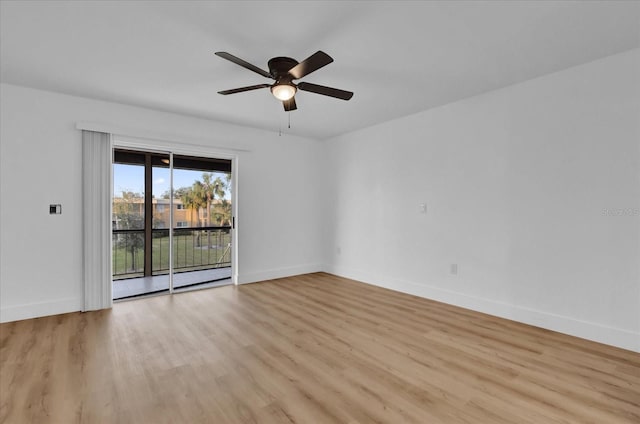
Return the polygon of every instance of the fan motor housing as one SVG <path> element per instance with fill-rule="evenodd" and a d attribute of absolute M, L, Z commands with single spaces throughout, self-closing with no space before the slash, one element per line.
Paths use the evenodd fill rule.
<path fill-rule="evenodd" d="M 278 81 L 284 77 L 288 77 L 288 71 L 298 64 L 298 61 L 292 58 L 286 57 L 274 57 L 268 61 L 268 65 L 269 71 L 273 78 Z"/>

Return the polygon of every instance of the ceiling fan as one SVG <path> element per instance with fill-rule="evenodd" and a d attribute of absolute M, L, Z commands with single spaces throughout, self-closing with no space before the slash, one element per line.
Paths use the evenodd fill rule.
<path fill-rule="evenodd" d="M 305 82 L 294 83 L 293 80 L 297 80 L 333 62 L 330 56 L 322 51 L 318 51 L 303 61 L 299 62 L 289 57 L 274 57 L 268 61 L 269 72 L 226 52 L 215 52 L 216 55 L 263 76 L 275 80 L 274 84 L 261 84 L 221 91 L 217 93 L 226 95 L 270 87 L 271 92 L 277 99 L 282 101 L 285 111 L 297 110 L 295 95 L 298 89 L 344 100 L 349 100 L 353 96 L 353 92 L 338 89 Z"/>

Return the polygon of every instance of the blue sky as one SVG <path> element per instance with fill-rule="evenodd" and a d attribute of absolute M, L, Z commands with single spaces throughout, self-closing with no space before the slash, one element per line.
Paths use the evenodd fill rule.
<path fill-rule="evenodd" d="M 114 197 L 121 197 L 122 191 L 130 191 L 140 193 L 144 193 L 144 167 L 139 165 L 133 165 L 113 164 L 113 180 Z M 169 184 L 170 176 L 168 168 L 153 168 L 153 195 L 157 198 L 161 198 L 165 191 L 169 190 Z M 197 180 L 202 180 L 202 171 L 197 171 L 174 169 L 174 189 L 191 186 Z M 214 178 L 218 175 L 224 179 L 225 173 L 214 173 Z M 226 198 L 231 197 L 227 191 Z"/>

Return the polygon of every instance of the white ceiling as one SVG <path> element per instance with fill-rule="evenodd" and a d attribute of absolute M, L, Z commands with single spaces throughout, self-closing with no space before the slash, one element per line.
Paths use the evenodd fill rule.
<path fill-rule="evenodd" d="M 318 138 L 325 138 L 410 114 L 640 46 L 640 1 L 451 2 L 349 1 L 299 2 L 215 2 L 195 1 L 123 2 L 48 1 L 2 2 L 0 8 L 0 81 L 9 83 L 208 118 L 276 131 L 281 127 L 294 134 Z M 289 56 L 301 61 L 319 49 L 329 53 L 336 61 L 302 80 L 356 92 L 349 102 L 305 92 L 296 95 L 298 110 L 291 113 L 291 130 L 286 129 L 287 114 L 266 89 L 227 96 L 217 95 L 217 91 L 271 81 L 212 54 L 216 51 L 227 51 L 265 69 L 267 60 L 275 56 Z"/>

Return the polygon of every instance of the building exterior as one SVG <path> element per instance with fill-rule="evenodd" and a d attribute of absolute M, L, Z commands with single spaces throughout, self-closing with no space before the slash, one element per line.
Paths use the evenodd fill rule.
<path fill-rule="evenodd" d="M 230 201 L 217 199 L 211 201 L 211 211 L 207 211 L 207 207 L 200 207 L 196 209 L 190 208 L 183 204 L 182 199 L 173 199 L 173 217 L 176 228 L 194 228 L 210 226 L 229 226 L 231 206 Z M 113 199 L 112 223 L 114 229 L 132 229 L 144 227 L 144 197 L 127 198 L 117 197 Z M 170 228 L 170 199 L 163 198 L 159 199 L 153 198 L 152 202 L 153 212 L 153 229 Z M 208 213 L 211 213 L 211 221 L 208 221 Z"/>

